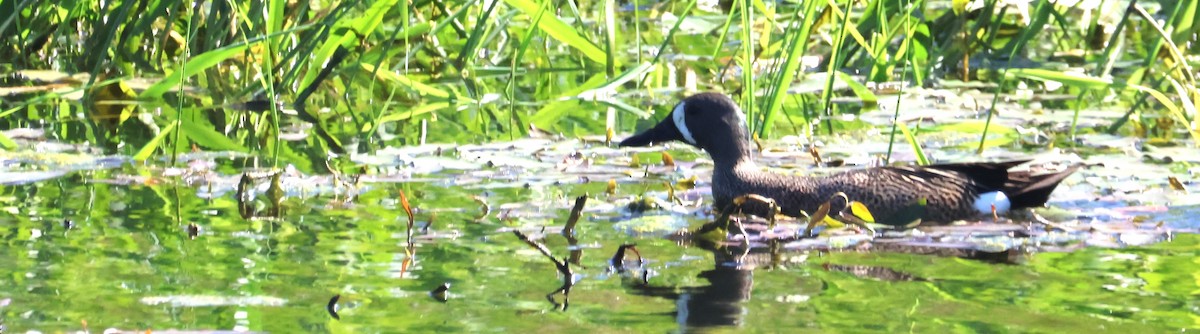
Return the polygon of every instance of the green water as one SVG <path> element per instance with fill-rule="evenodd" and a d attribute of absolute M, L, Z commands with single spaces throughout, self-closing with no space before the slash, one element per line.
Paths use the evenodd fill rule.
<path fill-rule="evenodd" d="M 284 198 L 279 218 L 243 218 L 232 191 L 208 198 L 231 165 L 225 159 L 207 176 L 214 186 L 203 186 L 195 178 L 162 176 L 171 172 L 130 166 L 70 173 L 61 178 L 4 187 L 0 255 L 0 319 L 9 331 L 152 330 L 306 332 L 666 332 L 685 330 L 776 332 L 1096 332 L 1133 333 L 1174 332 L 1199 327 L 1200 236 L 1176 233 L 1171 241 L 1126 248 L 1085 247 L 1081 240 L 1061 244 L 1070 252 L 1012 251 L 1009 264 L 931 255 L 879 252 L 804 250 L 789 244 L 751 249 L 732 247 L 714 250 L 676 244 L 658 232 L 634 233 L 621 225 L 646 220 L 622 209 L 632 195 L 658 187 L 659 181 L 624 176 L 614 171 L 633 170 L 619 162 L 624 153 L 613 151 L 606 165 L 599 154 L 591 173 L 562 173 L 575 182 L 535 181 L 546 174 L 499 166 L 489 170 L 442 171 L 397 183 L 384 181 L 384 174 L 361 184 L 358 198 L 312 193 Z M 567 310 L 561 310 L 562 294 L 546 297 L 564 283 L 551 262 L 511 233 L 515 229 L 534 236 L 560 259 L 579 251 Z M 577 194 L 592 194 L 577 229 L 578 246 L 573 247 L 558 233 Z M 402 189 L 416 208 L 415 261 L 405 268 L 406 219 L 397 200 Z M 632 242 L 646 261 L 640 268 L 630 255 L 626 271 L 611 270 L 608 261 L 618 246 Z M 1188 227 L 1193 210 L 1183 206 L 1152 217 L 1177 227 Z M 678 213 L 665 215 L 697 227 L 707 217 Z M 438 301 L 429 291 L 444 283 L 451 283 L 447 302 Z M 271 206 L 261 193 L 251 207 L 261 215 Z M 616 195 L 604 195 L 608 177 L 621 180 Z M 1058 201 L 1060 207 L 1089 210 L 1087 202 Z M 333 296 L 339 295 L 336 320 L 325 308 Z M 1085 182 L 1076 180 L 1063 191 L 1068 194 Z M 194 239 L 189 237 L 190 224 L 200 228 Z M 480 199 L 491 207 L 484 219 Z"/>

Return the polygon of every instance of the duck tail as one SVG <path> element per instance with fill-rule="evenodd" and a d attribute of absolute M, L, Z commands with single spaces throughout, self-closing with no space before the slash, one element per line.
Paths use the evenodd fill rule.
<path fill-rule="evenodd" d="M 1080 168 L 1083 164 L 1073 164 L 1061 170 L 1050 172 L 1046 172 L 1039 170 L 1015 171 L 1009 171 L 1008 179 L 1005 183 L 1002 191 L 1007 195 L 1011 203 L 1012 208 L 1019 208 L 1043 206 L 1048 200 L 1050 195 L 1061 182 Z"/>

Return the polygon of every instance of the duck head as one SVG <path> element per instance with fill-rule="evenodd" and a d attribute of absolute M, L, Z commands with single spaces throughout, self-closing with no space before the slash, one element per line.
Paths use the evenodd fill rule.
<path fill-rule="evenodd" d="M 665 119 L 650 129 L 623 140 L 619 146 L 645 146 L 672 141 L 681 141 L 705 150 L 716 160 L 732 159 L 737 160 L 749 154 L 749 141 L 743 113 L 733 100 L 721 93 L 707 92 L 690 96 L 679 102 Z"/>

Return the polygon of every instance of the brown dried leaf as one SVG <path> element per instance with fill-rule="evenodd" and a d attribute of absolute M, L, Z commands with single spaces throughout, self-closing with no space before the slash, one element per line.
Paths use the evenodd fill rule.
<path fill-rule="evenodd" d="M 1170 185 L 1173 190 L 1182 191 L 1186 191 L 1186 189 L 1182 183 L 1175 177 L 1173 176 L 1168 176 L 1168 181 Z"/>
<path fill-rule="evenodd" d="M 668 152 L 664 151 L 660 154 L 662 154 L 662 160 L 664 165 L 667 166 L 675 166 L 675 162 L 673 158 Z"/>

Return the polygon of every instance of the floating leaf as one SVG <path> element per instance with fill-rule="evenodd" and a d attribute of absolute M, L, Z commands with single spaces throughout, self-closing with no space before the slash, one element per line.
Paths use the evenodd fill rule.
<path fill-rule="evenodd" d="M 673 158 L 668 152 L 664 151 L 662 151 L 662 160 L 664 165 L 667 166 L 675 166 L 675 162 Z"/>
<path fill-rule="evenodd" d="M 826 215 L 820 222 L 818 225 L 823 224 L 832 228 L 839 228 L 844 227 L 848 224 L 836 219 L 831 216 Z"/>
<path fill-rule="evenodd" d="M 1173 190 L 1182 191 L 1186 191 L 1186 189 L 1182 183 L 1175 177 L 1173 176 L 1168 176 L 1168 181 L 1170 185 Z"/>
<path fill-rule="evenodd" d="M 865 204 L 857 201 L 853 201 L 849 203 L 852 214 L 858 218 L 868 223 L 875 223 L 875 219 Z"/>
<path fill-rule="evenodd" d="M 827 216 L 832 204 L 829 200 L 821 205 L 815 213 L 809 217 L 809 220 L 804 233 L 804 236 L 811 236 L 812 229 L 816 227 L 819 223 L 824 221 Z"/>
<path fill-rule="evenodd" d="M 725 227 L 728 224 L 723 224 L 719 222 L 713 222 L 708 224 L 703 225 L 692 233 L 693 240 L 715 243 L 719 243 L 725 241 L 727 237 L 728 231 Z"/>
<path fill-rule="evenodd" d="M 696 188 L 696 184 L 699 180 L 696 175 L 692 175 L 691 177 L 677 181 L 675 188 L 682 190 L 688 190 Z"/>

